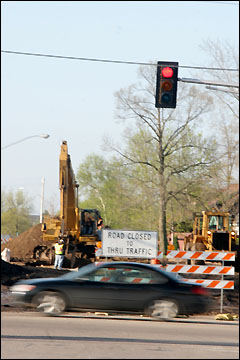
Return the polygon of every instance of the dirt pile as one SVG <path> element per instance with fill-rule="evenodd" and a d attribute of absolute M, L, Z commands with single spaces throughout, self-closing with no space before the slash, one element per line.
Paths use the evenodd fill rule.
<path fill-rule="evenodd" d="M 12 262 L 23 263 L 23 265 L 37 266 L 46 265 L 54 265 L 54 260 L 51 256 L 51 248 L 53 244 L 43 241 L 43 237 L 41 228 L 41 224 L 37 224 L 20 235 L 4 244 L 1 244 L 1 252 L 7 247 L 10 251 L 10 261 Z M 75 262 L 74 267 L 80 267 L 87 264 L 91 262 L 91 260 L 82 258 L 77 253 Z M 65 254 L 65 256 L 63 264 L 63 268 L 71 268 L 71 260 L 72 254 Z"/>
<path fill-rule="evenodd" d="M 1 259 L 1 284 L 4 285 L 11 285 L 17 280 L 21 278 L 25 278 L 29 276 L 26 276 L 32 272 L 25 267 L 12 264 L 8 263 Z"/>
<path fill-rule="evenodd" d="M 51 268 L 20 265 L 8 263 L 1 259 L 1 282 L 2 286 L 6 286 L 7 287 L 12 285 L 17 281 L 21 279 L 41 278 L 44 277 L 56 277 L 65 273 L 69 271 L 70 270 L 56 270 Z"/>
<path fill-rule="evenodd" d="M 35 247 L 40 245 L 44 245 L 43 240 L 43 238 L 41 228 L 41 224 L 37 224 L 23 233 L 17 237 L 11 240 L 7 243 L 1 245 L 1 252 L 6 248 L 10 249 L 10 253 L 11 261 L 27 261 L 31 259 L 33 255 L 33 251 Z"/>

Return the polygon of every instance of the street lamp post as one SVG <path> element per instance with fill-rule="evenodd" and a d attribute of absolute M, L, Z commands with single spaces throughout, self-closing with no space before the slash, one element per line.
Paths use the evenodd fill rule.
<path fill-rule="evenodd" d="M 40 211 L 40 223 L 44 222 L 43 221 L 43 209 L 44 193 L 44 186 L 45 180 L 43 176 L 42 178 L 42 189 L 41 196 Z"/>
<path fill-rule="evenodd" d="M 34 135 L 26 137 L 13 143 L 7 145 L 1 148 L 1 150 L 5 149 L 5 148 L 9 147 L 18 143 L 34 137 L 38 137 L 46 139 L 50 137 L 50 135 L 48 134 L 41 134 L 39 135 Z M 44 188 L 44 176 L 42 179 L 42 192 L 41 197 L 40 214 L 40 223 L 42 223 L 43 204 Z M 18 227 L 17 229 L 17 237 L 18 235 Z"/>
<path fill-rule="evenodd" d="M 1 147 L 1 151 L 2 150 L 6 148 L 9 147 L 18 143 L 34 137 L 38 137 L 46 139 L 50 137 L 50 135 L 46 134 L 43 134 L 39 135 L 34 135 L 26 137 L 13 143 L 7 145 L 3 147 Z"/>

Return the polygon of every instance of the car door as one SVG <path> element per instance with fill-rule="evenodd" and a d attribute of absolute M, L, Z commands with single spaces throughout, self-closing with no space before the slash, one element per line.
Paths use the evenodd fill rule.
<path fill-rule="evenodd" d="M 154 299 L 158 298 L 165 295 L 168 291 L 168 278 L 161 274 L 144 268 L 132 267 L 125 266 L 118 269 L 119 275 L 114 282 L 117 291 L 113 292 L 113 300 L 117 307 L 117 310 L 126 311 L 143 311 L 148 304 Z"/>
<path fill-rule="evenodd" d="M 132 311 L 132 312 L 144 310 L 145 306 L 150 303 L 153 299 L 157 298 L 166 291 L 168 279 L 159 273 L 157 273 L 148 269 L 125 265 L 114 264 L 101 267 L 91 272 L 91 273 L 75 279 L 71 289 L 73 306 L 86 309 L 112 310 L 125 311 Z"/>
<path fill-rule="evenodd" d="M 71 300 L 72 306 L 85 309 L 100 309 L 98 310 L 114 309 L 118 308 L 117 304 L 116 304 L 118 297 L 117 293 L 119 292 L 119 285 L 114 283 L 113 279 L 115 275 L 115 268 L 107 267 L 101 267 L 97 269 L 86 275 L 78 277 L 71 281 L 71 289 L 68 290 L 71 294 Z"/>

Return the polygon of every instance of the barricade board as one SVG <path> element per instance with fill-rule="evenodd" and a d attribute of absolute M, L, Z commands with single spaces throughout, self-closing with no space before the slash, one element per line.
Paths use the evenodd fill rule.
<path fill-rule="evenodd" d="M 195 265 L 173 265 L 167 264 L 164 268 L 166 271 L 175 273 L 196 274 L 217 275 L 234 275 L 234 267 L 228 266 L 215 266 Z M 163 266 L 161 265 L 153 265 L 156 267 L 163 268 Z"/>
<path fill-rule="evenodd" d="M 234 289 L 234 281 L 232 280 L 214 280 L 196 279 L 187 279 L 185 278 L 181 280 L 188 282 L 199 284 L 205 287 L 213 289 L 217 289 L 232 290 Z"/>
<path fill-rule="evenodd" d="M 235 253 L 233 252 L 228 252 L 208 251 L 190 251 L 172 250 L 168 250 L 166 256 L 166 258 L 171 259 L 183 259 L 202 260 L 206 260 L 225 261 L 235 261 Z M 162 259 L 164 256 L 163 252 L 158 251 L 157 259 Z"/>

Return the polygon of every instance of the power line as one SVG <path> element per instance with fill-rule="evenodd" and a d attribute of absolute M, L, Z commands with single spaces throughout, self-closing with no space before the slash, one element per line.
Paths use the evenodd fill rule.
<path fill-rule="evenodd" d="M 73 60 L 88 61 L 100 62 L 111 63 L 123 64 L 132 65 L 143 65 L 158 66 L 158 64 L 139 62 L 128 61 L 114 60 L 105 59 L 89 58 L 80 57 L 66 56 L 59 55 L 45 54 L 36 53 L 24 52 L 5 50 L 1 50 L 2 53 L 6 53 L 10 54 L 21 55 L 33 56 L 42 57 L 54 58 L 63 59 Z M 193 69 L 210 70 L 231 71 L 238 71 L 238 69 L 215 68 L 214 68 L 199 66 L 190 66 L 178 65 L 179 68 L 189 68 Z"/>
<path fill-rule="evenodd" d="M 199 2 L 203 2 L 207 3 L 205 2 L 210 3 L 216 4 L 229 5 L 238 5 L 236 6 L 240 5 L 236 2 L 235 3 L 231 2 L 217 1 L 197 1 Z"/>

